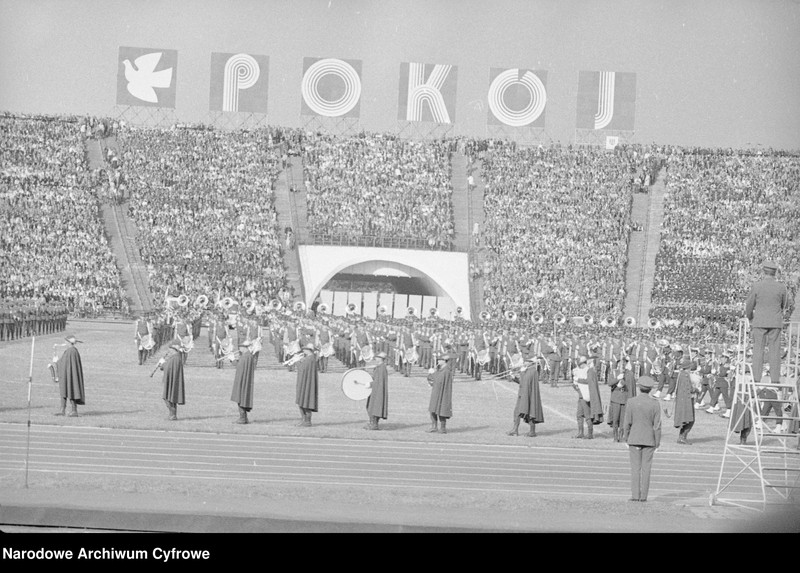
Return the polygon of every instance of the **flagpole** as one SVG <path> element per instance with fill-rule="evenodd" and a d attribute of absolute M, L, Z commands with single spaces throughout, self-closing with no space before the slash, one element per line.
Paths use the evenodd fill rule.
<path fill-rule="evenodd" d="M 28 404 L 27 427 L 27 443 L 26 448 L 25 471 L 25 488 L 28 489 L 28 468 L 29 460 L 30 442 L 31 420 L 31 400 L 32 382 L 33 366 L 35 342 L 35 334 L 31 341 L 31 351 L 30 364 L 28 388 Z"/>

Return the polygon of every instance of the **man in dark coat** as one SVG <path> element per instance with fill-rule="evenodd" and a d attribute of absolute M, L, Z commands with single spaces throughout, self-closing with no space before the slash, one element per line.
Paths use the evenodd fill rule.
<path fill-rule="evenodd" d="M 239 424 L 247 424 L 248 420 L 247 415 L 253 406 L 254 377 L 256 365 L 256 358 L 250 349 L 252 343 L 248 340 L 243 340 L 240 344 L 240 349 L 241 353 L 237 364 L 231 396 L 231 400 L 237 403 L 239 412 L 239 418 L 233 422 Z"/>
<path fill-rule="evenodd" d="M 512 428 L 507 434 L 513 436 L 517 436 L 520 422 L 523 419 L 530 427 L 527 437 L 536 437 L 535 427 L 537 423 L 543 423 L 544 419 L 539 384 L 539 377 L 537 363 L 537 357 L 533 356 L 526 360 L 526 369 L 520 374 L 518 397 L 514 412 L 514 424 Z"/>
<path fill-rule="evenodd" d="M 629 449 L 629 454 L 631 466 L 631 484 L 632 496 L 629 501 L 647 501 L 653 456 L 656 449 L 660 447 L 661 435 L 661 414 L 659 402 L 650 398 L 649 394 L 655 382 L 650 376 L 641 376 L 637 382 L 640 393 L 627 401 L 623 426 L 623 430 Z"/>
<path fill-rule="evenodd" d="M 177 420 L 177 405 L 185 405 L 184 372 L 183 365 L 184 359 L 183 347 L 177 343 L 173 343 L 169 348 L 176 351 L 167 358 L 161 358 L 159 362 L 159 368 L 164 372 L 163 377 L 163 389 L 162 398 L 167 406 L 169 413 L 169 420 L 173 421 Z"/>
<path fill-rule="evenodd" d="M 696 391 L 692 383 L 690 376 L 690 369 L 692 366 L 692 362 L 690 358 L 686 357 L 680 362 L 680 371 L 678 375 L 675 390 L 675 403 L 673 417 L 673 421 L 674 427 L 679 429 L 679 435 L 677 443 L 689 445 L 690 443 L 687 438 L 695 420 L 694 395 Z"/>
<path fill-rule="evenodd" d="M 776 280 L 777 264 L 771 261 L 766 261 L 761 265 L 764 275 L 763 279 L 752 286 L 746 301 L 745 315 L 751 322 L 753 342 L 752 373 L 754 382 L 759 384 L 762 376 L 764 349 L 766 343 L 768 350 L 768 359 L 770 366 L 770 371 L 780 373 L 780 337 L 783 325 L 783 315 L 788 305 L 789 299 L 785 285 Z"/>
<path fill-rule="evenodd" d="M 596 370 L 589 362 L 586 356 L 581 356 L 578 361 L 578 367 L 573 370 L 573 386 L 578 394 L 577 415 L 578 433 L 574 437 L 580 439 L 593 439 L 593 426 L 603 422 L 603 410 L 600 396 Z M 584 420 L 588 428 L 584 437 Z"/>
<path fill-rule="evenodd" d="M 388 373 L 386 365 L 387 354 L 384 352 L 378 352 L 374 357 L 380 361 L 375 368 L 372 376 L 371 393 L 367 400 L 366 408 L 369 416 L 369 424 L 364 428 L 370 430 L 379 430 L 379 419 L 387 419 L 388 415 Z"/>
<path fill-rule="evenodd" d="M 451 366 L 451 356 L 448 354 L 444 354 L 438 357 L 437 366 L 436 370 L 430 369 L 428 377 L 428 381 L 431 388 L 431 396 L 429 404 L 429 411 L 431 419 L 431 428 L 427 431 L 432 432 L 447 433 L 446 426 L 447 419 L 452 418 L 452 400 L 453 372 Z"/>
<path fill-rule="evenodd" d="M 306 427 L 310 427 L 312 413 L 318 411 L 318 377 L 317 358 L 315 352 L 315 348 L 313 344 L 307 344 L 302 347 L 304 357 L 297 365 L 296 394 L 296 401 L 301 413 L 301 421 L 297 426 Z"/>
<path fill-rule="evenodd" d="M 618 361 L 617 368 L 613 373 L 613 378 L 609 381 L 612 387 L 610 399 L 610 403 L 608 419 L 607 423 L 612 427 L 614 442 L 625 441 L 623 422 L 624 424 L 625 412 L 628 399 L 636 395 L 636 386 L 634 382 L 633 366 L 626 357 Z"/>
<path fill-rule="evenodd" d="M 85 396 L 84 381 L 81 358 L 75 344 L 81 342 L 73 335 L 69 335 L 64 339 L 70 344 L 55 362 L 55 366 L 59 385 L 60 397 L 60 410 L 54 414 L 60 416 L 65 415 L 67 399 L 71 405 L 71 410 L 67 416 L 72 417 L 78 417 L 77 405 L 85 405 Z"/>

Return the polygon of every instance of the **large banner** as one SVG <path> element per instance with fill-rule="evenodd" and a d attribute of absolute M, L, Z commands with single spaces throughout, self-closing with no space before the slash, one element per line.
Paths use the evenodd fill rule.
<path fill-rule="evenodd" d="M 267 113 L 268 93 L 268 80 L 269 60 L 268 56 L 242 53 L 235 54 L 229 53 L 212 53 L 211 57 L 210 78 L 210 94 L 209 107 L 210 111 Z"/>
<path fill-rule="evenodd" d="M 636 74 L 628 72 L 601 72 L 579 71 L 576 127 L 580 129 L 633 131 L 635 122 Z"/>
<path fill-rule="evenodd" d="M 160 107 L 175 108 L 177 73 L 177 50 L 171 50 L 129 47 L 120 47 L 118 59 L 117 105 Z"/>
<path fill-rule="evenodd" d="M 487 121 L 489 125 L 504 125 L 512 127 L 520 127 L 543 128 L 545 124 L 545 110 L 547 99 L 546 89 L 547 71 L 512 68 L 491 68 L 489 73 L 488 108 L 488 116 Z"/>
<path fill-rule="evenodd" d="M 423 121 L 446 124 L 455 122 L 457 75 L 457 66 L 441 64 L 427 64 L 402 62 L 400 68 L 398 119 L 413 122 L 419 122 Z"/>
<path fill-rule="evenodd" d="M 362 60 L 345 60 L 330 58 L 311 58 L 305 57 L 303 65 L 303 76 L 301 86 L 302 101 L 301 106 L 301 114 L 306 115 L 332 117 L 360 117 L 361 80 Z"/>

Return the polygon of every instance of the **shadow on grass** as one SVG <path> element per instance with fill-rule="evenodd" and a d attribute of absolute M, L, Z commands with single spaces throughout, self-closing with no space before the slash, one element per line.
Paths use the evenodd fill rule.
<path fill-rule="evenodd" d="M 147 410 L 141 410 L 118 411 L 108 411 L 86 410 L 84 411 L 78 410 L 78 417 L 92 417 L 96 416 L 117 415 L 135 414 L 139 414 Z"/>

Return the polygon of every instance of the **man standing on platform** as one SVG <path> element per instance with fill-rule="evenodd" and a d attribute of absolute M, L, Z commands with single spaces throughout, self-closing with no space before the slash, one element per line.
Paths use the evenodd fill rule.
<path fill-rule="evenodd" d="M 783 325 L 783 316 L 788 305 L 788 296 L 786 286 L 776 280 L 777 264 L 772 261 L 766 261 L 762 264 L 763 278 L 752 286 L 746 301 L 745 316 L 750 320 L 753 340 L 752 374 L 755 384 L 760 383 L 763 369 L 764 348 L 766 344 L 768 351 L 768 360 L 771 372 L 780 372 L 780 337 Z"/>
<path fill-rule="evenodd" d="M 246 339 L 240 342 L 240 349 L 241 353 L 237 364 L 231 397 L 231 400 L 237 403 L 239 412 L 239 418 L 233 422 L 239 424 L 249 424 L 247 414 L 251 411 L 253 404 L 254 376 L 257 361 L 251 350 L 251 341 Z"/>
<path fill-rule="evenodd" d="M 304 356 L 297 366 L 296 391 L 296 401 L 301 413 L 301 421 L 297 426 L 306 427 L 310 427 L 312 413 L 318 411 L 318 377 L 317 358 L 315 354 L 315 348 L 313 344 L 307 344 L 302 347 Z"/>
<path fill-rule="evenodd" d="M 661 414 L 659 402 L 653 400 L 648 396 L 654 384 L 654 380 L 648 376 L 643 376 L 638 379 L 637 383 L 640 393 L 627 401 L 623 426 L 623 430 L 629 449 L 631 468 L 631 482 L 632 496 L 629 501 L 647 501 L 653 456 L 656 449 L 660 447 L 661 435 Z"/>
<path fill-rule="evenodd" d="M 387 419 L 388 415 L 388 373 L 386 365 L 387 354 L 382 351 L 376 354 L 375 358 L 379 360 L 378 364 L 374 369 L 370 386 L 372 391 L 367 399 L 366 407 L 369 418 L 369 424 L 364 428 L 370 430 L 379 430 L 379 419 Z"/>
<path fill-rule="evenodd" d="M 71 410 L 67 416 L 72 417 L 78 417 L 77 405 L 85 405 L 85 396 L 84 381 L 81 358 L 75 344 L 81 342 L 73 335 L 68 335 L 65 339 L 69 344 L 59 359 L 54 358 L 60 394 L 60 410 L 54 414 L 61 417 L 65 415 L 67 399 L 71 405 Z"/>

